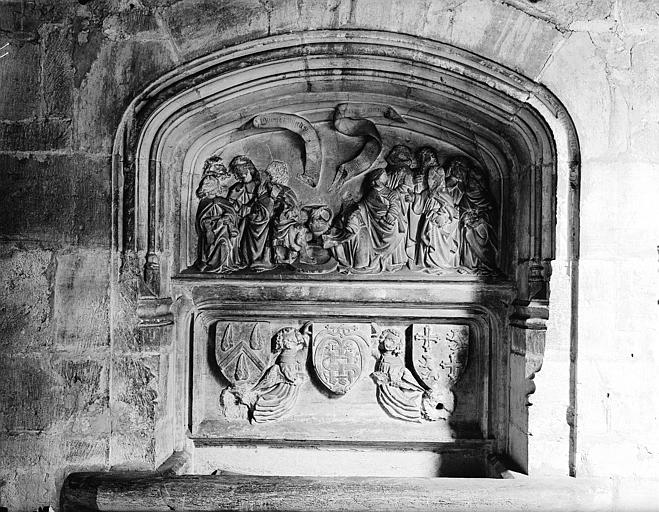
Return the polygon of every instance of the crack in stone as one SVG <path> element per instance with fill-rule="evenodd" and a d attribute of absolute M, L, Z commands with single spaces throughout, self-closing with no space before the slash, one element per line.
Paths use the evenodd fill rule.
<path fill-rule="evenodd" d="M 568 26 L 564 26 L 551 18 L 550 16 L 542 14 L 536 10 L 529 10 L 525 9 L 516 3 L 510 0 L 498 0 L 500 4 L 504 5 L 529 16 L 536 19 L 548 24 L 558 31 L 562 33 L 571 32 Z"/>

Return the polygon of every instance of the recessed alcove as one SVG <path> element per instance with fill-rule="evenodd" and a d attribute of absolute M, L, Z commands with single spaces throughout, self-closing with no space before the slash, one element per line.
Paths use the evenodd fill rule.
<path fill-rule="evenodd" d="M 532 376 L 541 367 L 557 226 L 564 232 L 574 228 L 571 212 L 557 218 L 557 203 L 576 208 L 570 182 L 578 173 L 578 144 L 569 116 L 552 93 L 516 73 L 471 54 L 443 44 L 397 34 L 375 32 L 323 31 L 270 37 L 205 56 L 166 75 L 137 98 L 126 115 L 115 146 L 116 243 L 122 254 L 136 254 L 144 269 L 137 311 L 143 329 L 155 331 L 166 340 L 169 378 L 155 443 L 160 462 L 183 450 L 190 456 L 186 471 L 197 474 L 219 471 L 258 475 L 493 476 L 492 455 L 510 456 L 523 471 L 528 463 L 524 430 Z M 282 263 L 263 273 L 247 264 L 239 270 L 221 266 L 205 272 L 198 265 L 200 199 L 196 196 L 212 158 L 221 159 L 227 169 L 236 156 L 248 157 L 261 175 L 273 161 L 286 162 L 290 176 L 287 186 L 301 205 L 324 205 L 332 210 L 332 228 L 339 231 L 348 223 L 347 204 L 356 209 L 369 193 L 368 178 L 375 169 L 388 167 L 387 154 L 402 144 L 416 156 L 421 147 L 434 148 L 438 165 L 445 169 L 460 157 L 481 171 L 488 196 L 488 224 L 497 250 L 485 266 L 491 271 L 459 265 L 450 269 L 400 268 L 361 272 L 341 261 L 329 270 Z M 347 391 L 324 381 L 316 353 L 321 330 L 350 329 L 362 361 Z M 423 342 L 422 330 L 453 350 L 436 368 L 445 372 L 444 399 L 437 398 L 418 366 L 416 353 Z M 286 375 L 277 338 L 283 331 L 300 338 L 297 357 L 300 380 Z M 260 423 L 258 406 L 268 393 L 259 387 L 271 372 L 290 387 Z M 357 173 L 334 188 L 339 167 L 364 154 Z M 400 365 L 401 377 L 383 384 L 384 356 Z M 342 133 L 336 119 L 370 122 L 368 130 Z M 399 349 L 383 349 L 386 330 L 397 332 Z M 230 359 L 234 345 L 249 345 L 255 345 Z M 431 396 L 438 410 L 450 406 L 449 414 L 428 411 Z M 309 240 L 324 247 L 328 231 Z M 461 343 L 450 341 L 457 331 L 466 333 Z M 275 125 L 254 120 L 268 114 Z M 239 181 L 234 175 L 225 185 L 230 189 Z M 410 204 L 422 188 L 408 193 Z M 365 147 L 373 140 L 369 161 Z M 241 353 L 252 362 L 239 363 Z"/>

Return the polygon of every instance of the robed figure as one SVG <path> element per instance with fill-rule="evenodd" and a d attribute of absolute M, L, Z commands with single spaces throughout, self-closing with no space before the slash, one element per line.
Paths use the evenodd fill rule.
<path fill-rule="evenodd" d="M 388 177 L 385 169 L 377 169 L 368 175 L 365 182 L 366 193 L 347 217 L 343 231 L 338 234 L 323 235 L 324 247 L 330 249 L 335 259 L 345 268 L 359 272 L 395 271 L 400 269 L 408 262 L 405 248 L 406 230 L 406 222 L 402 214 L 402 209 L 399 194 L 387 187 Z"/>
<path fill-rule="evenodd" d="M 224 197 L 226 190 L 225 184 L 230 177 L 229 173 L 217 158 L 211 158 L 205 163 L 203 176 L 196 193 L 200 200 L 197 211 L 195 225 L 198 241 L 196 267 L 201 272 L 222 272 L 231 270 L 233 266 L 233 250 L 239 233 L 237 225 L 238 218 L 233 203 Z"/>
<path fill-rule="evenodd" d="M 423 210 L 418 229 L 418 240 L 415 265 L 429 272 L 440 272 L 444 270 L 455 269 L 459 266 L 460 250 L 460 220 L 458 204 L 462 196 L 462 192 L 456 181 L 451 178 L 451 191 L 447 187 L 447 177 L 444 169 L 438 165 L 436 156 L 432 153 L 424 155 L 424 148 L 421 152 L 422 166 L 427 184 L 427 189 L 415 196 L 414 208 Z"/>
<path fill-rule="evenodd" d="M 494 212 L 493 203 L 485 175 L 480 169 L 472 167 L 468 173 L 464 196 L 462 201 L 464 210 L 462 217 L 462 234 L 463 238 L 461 262 L 464 267 L 479 272 L 496 272 L 496 260 L 498 243 L 493 223 Z"/>
<path fill-rule="evenodd" d="M 238 269 L 246 267 L 250 262 L 250 258 L 245 254 L 242 241 L 244 240 L 245 236 L 246 225 L 259 189 L 259 175 L 257 170 L 252 161 L 244 155 L 240 155 L 233 158 L 230 164 L 229 169 L 236 181 L 230 188 L 227 198 L 233 205 L 235 209 L 237 217 L 237 226 L 238 232 L 237 241 L 234 245 L 232 257 L 234 269 Z"/>
<path fill-rule="evenodd" d="M 286 263 L 293 264 L 299 257 L 301 261 L 310 262 L 307 242 L 311 239 L 311 235 L 305 224 L 308 219 L 306 213 L 302 211 L 297 195 L 288 185 L 290 178 L 289 167 L 285 162 L 274 160 L 266 170 L 274 191 L 273 195 L 275 199 L 272 226 L 273 261 L 278 264 Z"/>

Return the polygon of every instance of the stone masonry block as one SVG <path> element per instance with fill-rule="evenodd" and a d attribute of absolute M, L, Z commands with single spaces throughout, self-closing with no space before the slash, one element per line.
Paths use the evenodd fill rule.
<path fill-rule="evenodd" d="M 111 150 L 115 133 L 119 122 L 130 101 L 151 82 L 175 66 L 169 44 L 162 41 L 123 41 L 103 45 L 81 83 L 75 104 L 74 123 L 74 144 L 78 148 L 95 152 L 107 152 Z"/>
<path fill-rule="evenodd" d="M 58 256 L 55 283 L 54 305 L 53 309 L 55 320 L 55 339 L 58 346 L 77 352 L 109 345 L 109 254 L 108 250 L 83 250 Z"/>
<path fill-rule="evenodd" d="M 53 341 L 51 308 L 52 296 L 52 277 L 54 270 L 54 258 L 52 252 L 38 248 L 26 248 L 4 243 L 0 245 L 0 351 L 4 354 L 30 352 L 49 347 Z"/>
<path fill-rule="evenodd" d="M 268 35 L 268 19 L 273 9 L 277 8 L 278 2 L 265 2 L 261 3 L 256 0 L 250 0 L 246 2 L 215 2 L 211 0 L 198 1 L 192 0 L 184 0 L 169 8 L 165 14 L 165 20 L 177 45 L 183 53 L 190 55 L 201 54 L 211 50 L 237 43 L 253 38 L 264 37 Z"/>
<path fill-rule="evenodd" d="M 0 189 L 3 195 L 3 203 L 0 209 L 0 235 L 7 238 L 36 240 L 61 243 L 65 242 L 108 247 L 110 240 L 110 157 L 90 157 L 79 155 L 56 155 L 23 157 L 0 154 Z"/>
<path fill-rule="evenodd" d="M 72 109 L 73 85 L 72 42 L 68 27 L 52 25 L 45 25 L 41 30 L 43 50 L 43 58 L 42 85 L 45 108 L 44 115 L 70 117 Z"/>
<path fill-rule="evenodd" d="M 7 120 L 19 120 L 38 116 L 40 104 L 39 84 L 40 80 L 40 46 L 35 42 L 13 41 L 0 36 L 0 46 L 4 46 L 5 42 L 11 43 L 3 52 L 7 52 L 7 56 L 3 57 L 0 66 L 0 119 Z"/>
<path fill-rule="evenodd" d="M 113 394 L 111 404 L 113 431 L 129 431 L 138 429 L 147 430 L 154 428 L 159 398 L 158 385 L 160 359 L 157 355 L 140 358 L 133 356 L 116 356 L 113 362 Z"/>
<path fill-rule="evenodd" d="M 141 431 L 113 432 L 110 442 L 110 464 L 113 470 L 125 469 L 126 470 L 150 470 L 155 469 L 155 440 L 151 431 Z"/>
<path fill-rule="evenodd" d="M 20 432 L 25 431 L 66 430 L 80 432 L 84 424 L 78 424 L 81 419 L 88 418 L 96 431 L 100 425 L 95 421 L 96 417 L 106 412 L 108 392 L 108 367 L 101 362 L 93 361 L 47 360 L 43 357 L 31 356 L 10 356 L 3 359 L 0 363 L 0 431 Z"/>
<path fill-rule="evenodd" d="M 26 121 L 0 122 L 0 151 L 35 151 L 64 149 L 69 146 L 71 139 L 71 121 L 51 118 L 39 118 Z"/>
<path fill-rule="evenodd" d="M 0 434 L 0 483 L 0 504 L 16 511 L 32 511 L 38 506 L 45 506 L 49 504 L 55 507 L 58 502 L 57 494 L 65 477 L 72 471 L 108 469 L 109 436 L 97 435 L 92 438 L 67 438 L 60 435 L 24 434 L 15 435 Z"/>

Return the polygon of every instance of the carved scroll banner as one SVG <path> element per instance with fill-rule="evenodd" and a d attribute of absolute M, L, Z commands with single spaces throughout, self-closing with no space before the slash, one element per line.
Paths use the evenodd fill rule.
<path fill-rule="evenodd" d="M 412 363 L 419 380 L 429 389 L 449 387 L 456 383 L 463 373 L 468 363 L 469 345 L 469 326 L 465 325 L 433 324 L 434 325 L 414 324 L 413 329 L 412 350 Z"/>
<path fill-rule="evenodd" d="M 338 166 L 334 179 L 329 190 L 340 189 L 347 181 L 364 173 L 371 167 L 378 157 L 382 149 L 381 136 L 375 124 L 365 117 L 384 117 L 396 122 L 405 123 L 402 117 L 390 106 L 374 104 L 352 103 L 344 103 L 337 105 L 334 115 L 334 128 L 341 134 L 352 137 L 362 137 L 366 139 L 365 143 L 360 152 L 352 159 Z"/>
<path fill-rule="evenodd" d="M 316 373 L 322 384 L 335 394 L 344 395 L 362 377 L 370 352 L 368 341 L 371 335 L 369 324 L 329 323 L 315 323 L 312 325 L 313 341 L 312 362 Z"/>
<path fill-rule="evenodd" d="M 297 176 L 298 179 L 312 187 L 316 187 L 319 180 L 322 163 L 322 153 L 320 139 L 317 132 L 310 122 L 303 118 L 294 114 L 275 112 L 261 113 L 240 128 L 243 129 L 253 128 L 262 129 L 274 129 L 278 128 L 290 131 L 299 136 L 303 143 L 302 152 L 302 157 L 304 169 L 303 173 Z"/>
<path fill-rule="evenodd" d="M 247 323 L 229 322 L 220 322 L 216 325 L 215 346 L 215 355 L 217 363 L 223 375 L 232 386 L 252 386 L 260 380 L 269 364 L 271 356 L 270 341 L 271 337 L 270 326 L 268 322 Z"/>

